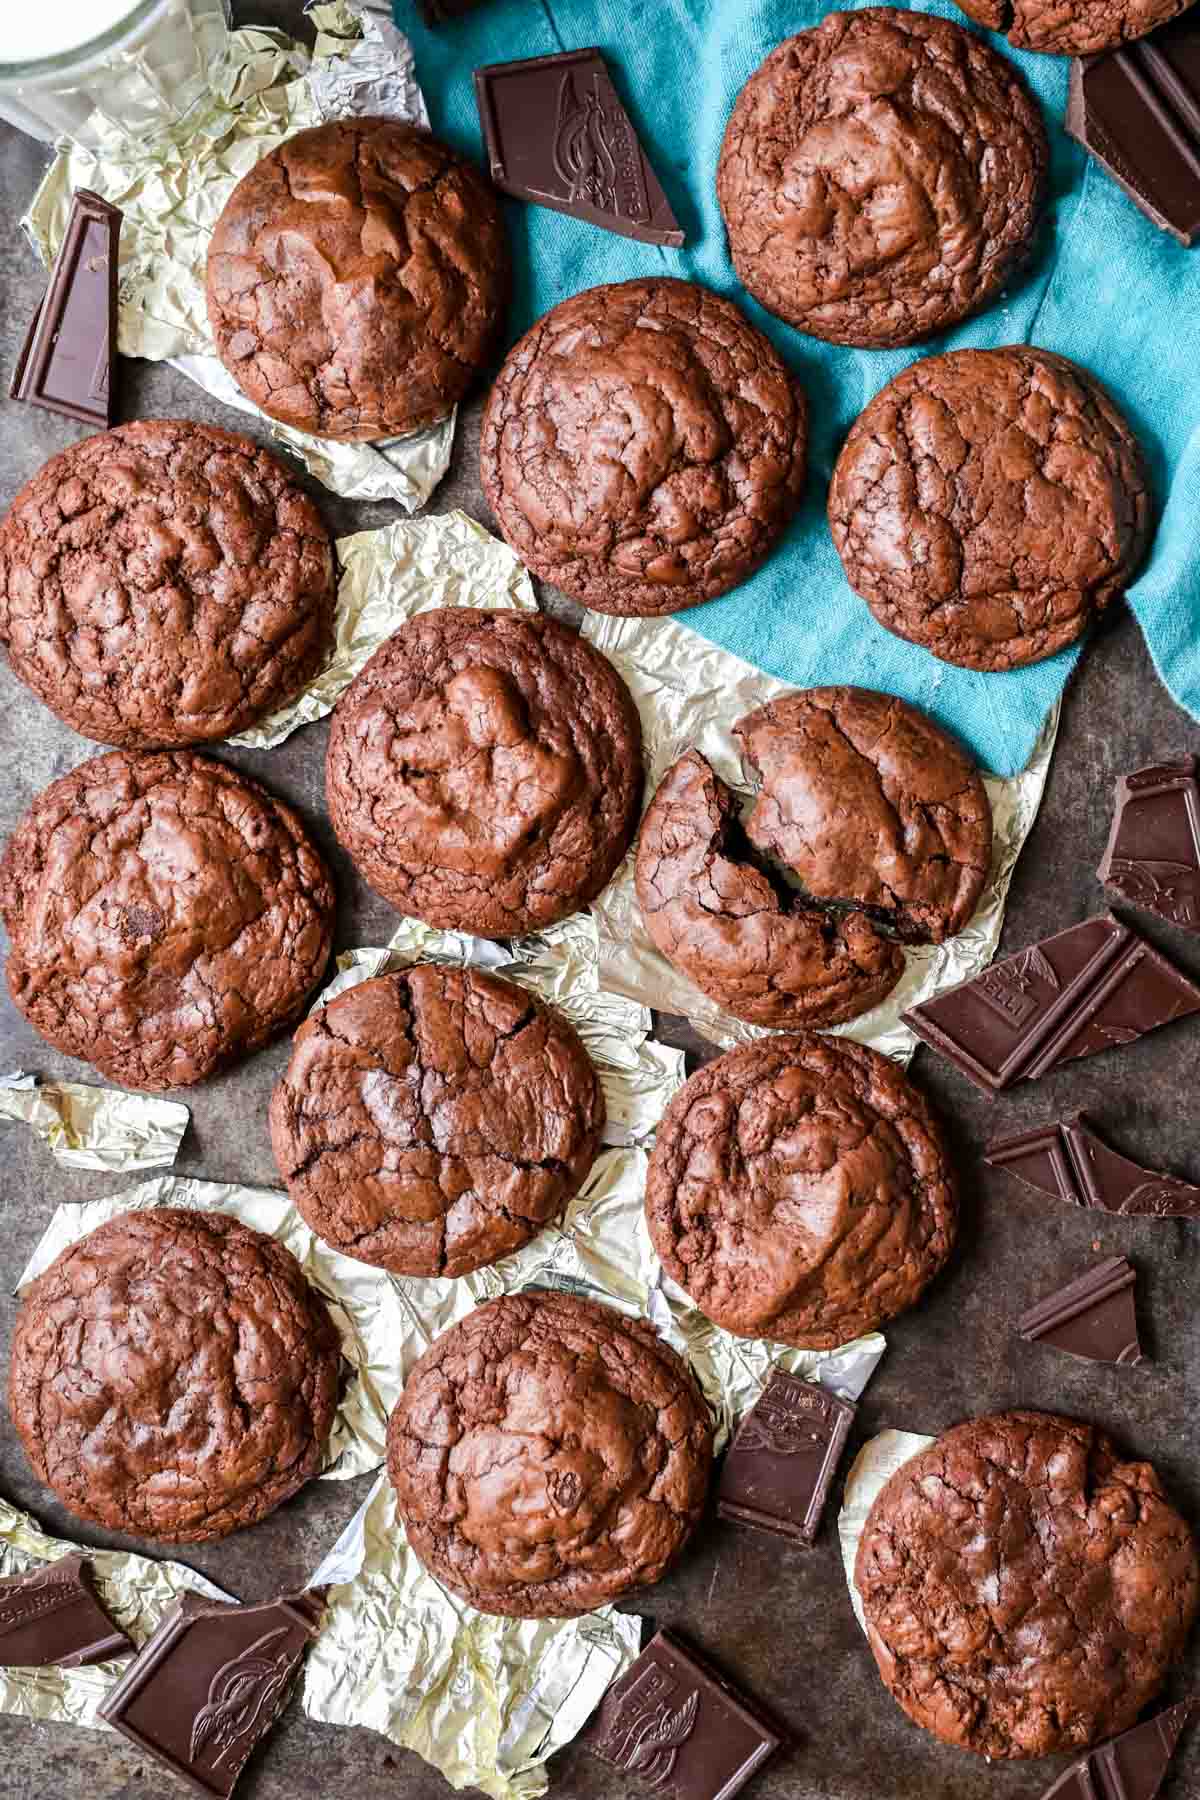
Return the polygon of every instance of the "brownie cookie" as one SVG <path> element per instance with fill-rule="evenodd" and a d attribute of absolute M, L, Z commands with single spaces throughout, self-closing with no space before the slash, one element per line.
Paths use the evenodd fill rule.
<path fill-rule="evenodd" d="M 540 615 L 460 608 L 430 611 L 407 623 L 374 654 L 335 708 L 326 764 L 327 803 L 337 836 L 367 882 L 395 906 L 436 926 L 504 938 L 544 927 L 586 906 L 605 886 L 633 840 L 643 787 L 640 720 L 630 694 L 611 664 L 570 629 Z"/>
<path fill-rule="evenodd" d="M 667 1272 L 713 1322 L 738 1335 L 811 1348 L 833 1348 L 873 1329 L 914 1304 L 947 1262 L 956 1236 L 957 1194 L 947 1144 L 927 1101 L 888 1057 L 847 1040 L 803 1034 L 772 1037 L 725 1054 L 697 1071 L 669 1104 L 659 1128 L 646 1182 L 646 1215 L 650 1236 Z"/>
<path fill-rule="evenodd" d="M 238 385 L 271 418 L 323 437 L 347 440 L 388 438 L 446 418 L 486 364 L 503 323 L 510 285 L 508 244 L 498 200 L 490 185 L 470 163 L 417 127 L 379 117 L 333 121 L 294 135 L 262 159 L 237 185 L 217 223 L 207 259 L 208 312 L 217 352 Z"/>
<path fill-rule="evenodd" d="M 18 495 L 0 530 L 0 640 L 7 644 L 13 671 L 66 723 L 90 739 L 131 748 L 183 746 L 231 736 L 291 699 L 323 667 L 332 647 L 335 589 L 332 545 L 316 509 L 277 460 L 246 437 L 188 421 L 144 421 L 88 438 L 52 458 Z"/>
<path fill-rule="evenodd" d="M 727 126 L 718 167 L 717 190 L 735 270 L 762 305 L 812 336 L 848 345 L 884 348 L 916 342 L 988 306 L 1028 255 L 1038 224 L 1050 155 L 1041 114 L 1015 68 L 962 27 L 923 13 L 879 7 L 836 13 L 779 45 L 742 88 Z"/>
<path fill-rule="evenodd" d="M 323 863 L 294 811 L 230 767 L 189 752 L 114 752 L 94 758 L 44 789 L 19 822 L 0 863 L 0 908 L 11 942 L 6 978 L 15 1003 L 45 1040 L 127 1086 L 158 1090 L 187 1086 L 260 1046 L 295 1019 L 325 968 L 331 943 L 335 894 Z"/>
<path fill-rule="evenodd" d="M 941 942 L 959 932 L 973 914 L 990 866 L 992 835 L 991 807 L 978 769 L 953 738 L 917 709 L 894 696 L 854 687 L 827 687 L 798 692 L 763 706 L 740 721 L 733 731 L 745 759 L 758 772 L 761 793 L 746 828 L 750 843 L 792 870 L 807 897 L 819 902 L 856 903 L 911 943 Z"/>
<path fill-rule="evenodd" d="M 1110 1439 L 1091 1426 L 1049 1414 L 1019 1411 L 971 1420 L 949 1431 L 895 1473 L 871 1508 L 858 1551 L 854 1582 L 864 1605 L 869 1639 L 885 1685 L 913 1721 L 948 1743 L 993 1759 L 1027 1758 L 1083 1748 L 1133 1725 L 1183 1651 L 1200 1600 L 1200 1570 L 1191 1534 L 1148 1463 L 1123 1461 Z"/>
<path fill-rule="evenodd" d="M 1104 50 L 1141 37 L 1186 10 L 1193 0 L 956 0 L 963 11 L 980 24 L 1006 35 L 1013 47 L 1064 56 L 1081 56 Z"/>
<path fill-rule="evenodd" d="M 27 1291 L 18 1316 L 11 1353 L 9 1396 L 12 1418 L 36 1474 L 76 1516 L 114 1530 L 172 1543 L 218 1538 L 263 1518 L 319 1471 L 337 1407 L 341 1368 L 340 1343 L 325 1305 L 283 1245 L 224 1214 L 157 1208 L 122 1213 L 65 1250 Z"/>
<path fill-rule="evenodd" d="M 439 1337 L 416 1365 L 388 1424 L 388 1470 L 411 1547 L 438 1581 L 482 1612 L 525 1618 L 577 1616 L 661 1578 L 698 1523 L 704 1503 L 712 1461 L 712 1427 L 707 1407 L 689 1369 L 646 1322 L 559 1292 L 534 1291 L 491 1300 Z"/>
<path fill-rule="evenodd" d="M 773 871 L 757 865 L 739 822 L 737 797 L 694 749 L 679 759 L 664 775 L 643 821 L 636 859 L 636 890 L 644 922 L 658 950 L 711 998 L 737 1017 L 765 1026 L 829 1026 L 852 1018 L 874 1007 L 894 988 L 904 972 L 903 954 L 862 912 L 828 913 L 812 908 Z"/>
<path fill-rule="evenodd" d="M 365 982 L 342 994 L 300 1028 L 287 1072 L 275 1090 L 269 1115 L 276 1161 L 297 1207 L 320 1238 L 350 1256 L 395 1273 L 460 1277 L 522 1247 L 558 1216 L 585 1179 L 599 1147 L 606 1109 L 597 1075 L 576 1032 L 560 1015 L 520 987 L 472 969 L 421 965 Z"/>
<path fill-rule="evenodd" d="M 1149 546 L 1151 506 L 1143 455 L 1127 423 L 1094 376 L 1063 358 L 1033 347 L 1010 346 L 988 350 L 958 350 L 915 363 L 887 385 L 859 415 L 837 461 L 829 495 L 829 524 L 848 579 L 884 627 L 950 663 L 981 670 L 1005 670 L 1044 659 L 1076 640 L 1131 580 Z"/>
<path fill-rule="evenodd" d="M 503 535 L 533 571 L 592 609 L 619 615 L 659 615 L 695 605 L 736 587 L 768 557 L 798 504 L 805 474 L 806 404 L 798 384 L 774 349 L 734 304 L 695 284 L 661 277 L 593 288 L 564 301 L 538 322 L 510 353 L 489 396 L 481 437 L 481 477 Z"/>

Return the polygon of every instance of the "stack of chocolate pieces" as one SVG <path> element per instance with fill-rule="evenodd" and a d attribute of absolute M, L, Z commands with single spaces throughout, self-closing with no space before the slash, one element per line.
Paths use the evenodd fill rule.
<path fill-rule="evenodd" d="M 718 1514 L 721 1518 L 771 1531 L 808 1547 L 814 1543 L 836 1470 L 856 1413 L 855 1406 L 818 1385 L 776 1369 L 759 1400 L 742 1421 L 725 1461 L 718 1492 Z"/>

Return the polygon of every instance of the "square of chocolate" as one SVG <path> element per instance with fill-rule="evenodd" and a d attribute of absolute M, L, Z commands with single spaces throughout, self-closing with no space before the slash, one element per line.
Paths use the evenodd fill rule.
<path fill-rule="evenodd" d="M 771 1531 L 810 1547 L 814 1543 L 833 1479 L 857 1409 L 819 1385 L 776 1369 L 759 1399 L 740 1424 L 725 1461 L 718 1491 L 718 1516 Z"/>
<path fill-rule="evenodd" d="M 77 1667 L 132 1655 L 135 1646 L 123 1630 L 111 1619 L 97 1598 L 90 1563 L 78 1553 L 41 1566 L 23 1575 L 0 1580 L 0 1666 L 31 1667 Z"/>
<path fill-rule="evenodd" d="M 673 1795 L 676 1800 L 730 1800 L 783 1741 L 782 1735 L 755 1707 L 688 1645 L 664 1630 L 655 1637 L 624 1676 L 611 1686 L 582 1740 L 590 1752 L 659 1794 Z"/>

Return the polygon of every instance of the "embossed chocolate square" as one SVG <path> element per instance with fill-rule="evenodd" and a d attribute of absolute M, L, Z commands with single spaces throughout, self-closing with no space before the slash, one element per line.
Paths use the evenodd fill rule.
<path fill-rule="evenodd" d="M 676 1800 L 729 1800 L 782 1744 L 782 1736 L 749 1701 L 689 1647 L 665 1630 L 655 1637 L 624 1676 L 611 1687 L 581 1740 L 589 1751 L 658 1794 L 673 1795 Z"/>
<path fill-rule="evenodd" d="M 33 1667 L 76 1667 L 129 1656 L 135 1647 L 124 1631 L 109 1617 L 96 1596 L 90 1564 L 81 1554 L 65 1556 L 23 1575 L 0 1581 L 0 1666 Z"/>
<path fill-rule="evenodd" d="M 811 1547 L 815 1539 L 830 1490 L 857 1408 L 818 1385 L 776 1369 L 758 1401 L 742 1421 L 725 1461 L 718 1491 L 718 1514 L 721 1518 L 769 1530 Z"/>

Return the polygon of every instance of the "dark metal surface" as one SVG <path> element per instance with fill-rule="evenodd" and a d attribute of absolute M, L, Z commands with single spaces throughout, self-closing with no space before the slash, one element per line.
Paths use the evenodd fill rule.
<path fill-rule="evenodd" d="M 1194 1021 L 990 1100 L 924 1050 L 913 1070 L 942 1106 L 961 1156 L 965 1205 L 961 1251 L 924 1306 L 889 1328 L 890 1350 L 865 1400 L 851 1448 L 884 1424 L 933 1433 L 970 1414 L 1019 1403 L 1059 1409 L 1104 1423 L 1133 1451 L 1153 1461 L 1194 1524 L 1200 1517 L 1200 1426 L 1197 1415 L 1200 1226 L 1183 1222 L 1125 1222 L 1055 1206 L 980 1164 L 984 1141 L 1085 1106 L 1112 1141 L 1143 1162 L 1200 1180 L 1200 1145 L 1193 1130 L 1200 1024 Z M 812 1552 L 717 1522 L 711 1512 L 680 1568 L 637 1608 L 690 1636 L 789 1726 L 797 1745 L 757 1775 L 747 1795 L 767 1800 L 1037 1800 L 1062 1763 L 989 1768 L 912 1728 L 884 1692 L 848 1604 L 831 1518 Z M 1175 708 L 1157 681 L 1133 621 L 1124 615 L 1090 646 L 1066 704 L 1060 742 L 1041 817 L 1017 871 L 1003 944 L 1010 950 L 1084 917 L 1103 903 L 1093 872 L 1104 847 L 1113 779 L 1119 771 L 1200 747 L 1200 729 Z M 246 1800 L 436 1800 L 450 1791 L 437 1772 L 373 1734 L 314 1726 L 294 1704 L 246 1773 Z M 127 1745 L 106 1735 L 0 1717 L 0 1794 L 12 1800 L 124 1800 L 183 1792 Z M 1014 1318 L 1096 1255 L 1127 1254 L 1140 1270 L 1145 1364 L 1135 1369 L 1089 1366 L 1016 1338 Z M 367 1482 L 317 1483 L 258 1527 L 191 1553 L 192 1562 L 242 1598 L 263 1599 L 305 1576 L 365 1494 Z M 194 1115 L 179 1169 L 216 1178 L 274 1181 L 265 1121 L 268 1095 L 288 1053 L 284 1042 L 185 1095 Z M 62 1171 L 22 1127 L 0 1125 L 0 1355 L 6 1355 L 15 1311 L 10 1289 L 58 1202 L 104 1195 L 139 1179 Z M 322 807 L 323 724 L 266 753 L 219 752 L 298 805 L 332 860 L 340 888 L 337 947 L 382 941 L 393 917 L 337 852 Z M 0 662 L 0 834 L 48 781 L 85 758 L 89 748 L 36 702 Z M 0 126 L 0 164 L 10 221 L 0 234 L 0 369 L 6 377 L 45 280 L 15 224 L 44 164 L 40 147 Z M 0 506 L 54 452 L 81 435 L 70 422 L 4 401 L 0 437 Z M 181 416 L 247 426 L 164 367 L 123 364 L 119 417 Z M 32 1477 L 5 1413 L 0 1419 L 0 1490 L 59 1534 L 83 1543 L 119 1542 L 75 1524 Z M 623 1800 L 633 1785 L 581 1752 L 569 1750 L 551 1767 L 552 1793 L 577 1800 Z M 456 504 L 488 522 L 475 471 L 479 402 L 464 410 L 452 472 L 433 500 L 438 511 Z M 37 1040 L 5 996 L 0 999 L 0 1065 L 88 1077 Z M 351 505 L 313 489 L 336 532 L 384 523 L 394 508 Z M 1139 927 L 1194 973 L 1200 973 L 1200 942 L 1136 916 Z M 1200 1737 L 1181 1754 L 1166 1800 L 1200 1792 Z M 251 0 L 242 16 L 295 24 L 300 0 Z M 660 1035 L 699 1048 L 678 1025 L 661 1021 Z"/>

